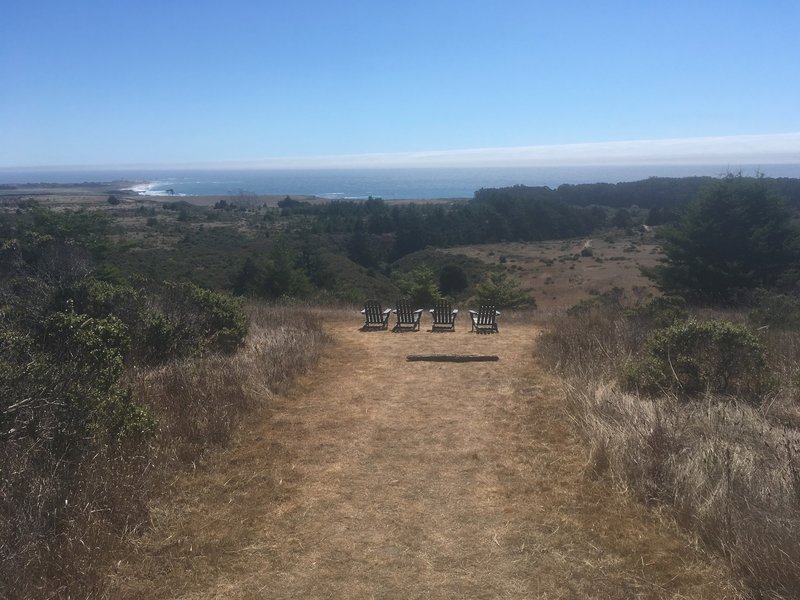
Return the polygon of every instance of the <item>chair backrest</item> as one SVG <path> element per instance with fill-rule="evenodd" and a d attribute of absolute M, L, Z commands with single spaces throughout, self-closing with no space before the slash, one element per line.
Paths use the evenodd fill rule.
<path fill-rule="evenodd" d="M 376 300 L 368 300 L 365 302 L 364 309 L 365 319 L 367 323 L 376 323 L 380 324 L 383 323 L 383 312 L 381 304 Z"/>
<path fill-rule="evenodd" d="M 496 321 L 496 311 L 495 306 L 491 305 L 483 305 L 479 307 L 477 318 L 477 325 L 493 325 Z"/>
<path fill-rule="evenodd" d="M 433 321 L 436 323 L 451 323 L 453 320 L 453 315 L 450 303 L 444 299 L 440 299 L 436 301 L 433 311 Z"/>
<path fill-rule="evenodd" d="M 416 319 L 410 301 L 406 299 L 397 300 L 396 311 L 398 322 L 403 323 L 413 323 Z"/>

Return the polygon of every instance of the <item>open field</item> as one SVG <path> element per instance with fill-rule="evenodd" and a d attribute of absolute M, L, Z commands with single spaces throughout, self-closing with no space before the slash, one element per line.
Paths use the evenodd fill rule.
<path fill-rule="evenodd" d="M 599 293 L 618 287 L 647 294 L 655 291 L 650 281 L 640 273 L 639 266 L 654 266 L 662 255 L 660 248 L 651 233 L 626 235 L 619 229 L 600 238 L 588 238 L 539 242 L 492 244 L 451 248 L 444 251 L 454 254 L 460 254 L 480 260 L 488 265 L 504 267 L 509 274 L 520 281 L 522 287 L 530 290 L 536 300 L 538 308 L 546 312 L 566 308 Z"/>
<path fill-rule="evenodd" d="M 332 341 L 317 369 L 303 379 L 297 391 L 277 399 L 242 432 L 235 446 L 202 468 L 177 480 L 169 497 L 153 510 L 153 529 L 139 541 L 136 553 L 117 563 L 108 597 L 145 598 L 621 598 L 737 598 L 738 592 L 725 565 L 704 555 L 692 540 L 631 501 L 583 475 L 586 457 L 563 410 L 563 394 L 557 382 L 537 367 L 536 343 L 539 327 L 527 316 L 502 315 L 499 335 L 474 335 L 462 319 L 455 333 L 428 333 L 426 320 L 420 333 L 360 332 L 358 311 L 321 313 Z M 405 362 L 408 354 L 453 352 L 500 355 L 500 362 L 463 364 Z"/>

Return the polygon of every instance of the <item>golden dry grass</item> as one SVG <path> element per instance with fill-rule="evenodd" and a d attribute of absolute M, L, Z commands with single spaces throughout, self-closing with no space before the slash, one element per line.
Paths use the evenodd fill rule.
<path fill-rule="evenodd" d="M 333 340 L 318 366 L 291 395 L 276 397 L 239 436 L 234 446 L 200 469 L 175 481 L 172 494 L 153 510 L 153 529 L 140 540 L 136 553 L 117 564 L 108 598 L 733 598 L 740 596 L 725 565 L 702 554 L 692 541 L 604 483 L 585 478 L 586 456 L 562 407 L 564 395 L 555 381 L 538 367 L 536 353 L 537 326 L 528 318 L 502 318 L 499 335 L 472 335 L 462 316 L 456 333 L 359 332 L 358 313 L 329 312 L 324 315 Z M 424 353 L 498 354 L 499 363 L 449 363 L 405 362 L 406 355 Z"/>
<path fill-rule="evenodd" d="M 626 235 L 620 230 L 602 234 L 598 237 L 536 242 L 520 242 L 476 245 L 452 248 L 443 251 L 475 258 L 489 265 L 503 266 L 513 278 L 521 283 L 522 288 L 531 290 L 539 309 L 544 311 L 559 310 L 615 287 L 627 289 L 639 288 L 653 292 L 652 282 L 642 275 L 638 268 L 654 266 L 663 255 L 659 246 L 651 233 L 643 235 Z M 590 248 L 593 256 L 580 256 L 583 248 Z"/>

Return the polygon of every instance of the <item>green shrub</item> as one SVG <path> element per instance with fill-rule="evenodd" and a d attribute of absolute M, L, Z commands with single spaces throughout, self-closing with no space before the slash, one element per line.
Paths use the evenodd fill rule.
<path fill-rule="evenodd" d="M 451 264 L 447 264 L 441 268 L 439 275 L 439 286 L 442 292 L 447 295 L 452 295 L 462 292 L 468 287 L 469 283 L 468 276 L 461 266 Z"/>
<path fill-rule="evenodd" d="M 154 423 L 148 412 L 133 401 L 130 390 L 119 383 L 124 367 L 123 359 L 131 344 L 127 329 L 115 316 L 99 319 L 73 312 L 56 312 L 46 317 L 39 332 L 26 333 L 7 329 L 0 333 L 0 379 L 2 426 L 9 439 L 28 439 L 43 452 L 58 455 L 73 456 L 94 443 L 106 443 L 151 431 Z"/>
<path fill-rule="evenodd" d="M 520 288 L 520 283 L 516 280 L 509 279 L 505 273 L 491 273 L 485 280 L 476 286 L 476 302 L 482 305 L 493 305 L 499 308 L 529 307 L 534 308 L 536 307 L 535 299 L 529 294 Z"/>
<path fill-rule="evenodd" d="M 73 306 L 76 311 L 97 318 L 103 318 L 112 315 L 125 324 L 131 339 L 130 351 L 125 354 L 126 360 L 141 364 L 157 364 L 172 359 L 210 351 L 231 352 L 239 346 L 246 335 L 247 325 L 241 301 L 223 293 L 207 290 L 190 283 L 151 285 L 148 289 L 88 279 L 74 288 L 60 291 L 55 304 L 61 307 Z"/>
<path fill-rule="evenodd" d="M 706 391 L 724 394 L 738 394 L 749 400 L 755 400 L 767 387 L 765 347 L 756 335 L 744 326 L 721 320 L 703 321 L 689 321 L 654 331 L 645 346 L 645 356 L 626 370 L 625 377 L 627 384 L 631 387 L 650 392 L 668 390 L 684 395 L 690 395 Z"/>
<path fill-rule="evenodd" d="M 158 348 L 166 348 L 170 353 L 180 356 L 187 356 L 197 352 L 219 351 L 224 352 L 232 352 L 242 343 L 247 332 L 247 324 L 241 301 L 226 294 L 204 289 L 190 283 L 166 283 L 163 288 L 156 308 L 160 316 L 154 311 L 146 321 L 146 330 L 148 342 Z"/>
<path fill-rule="evenodd" d="M 107 441 L 133 435 L 140 435 L 152 430 L 154 423 L 147 411 L 133 402 L 130 389 L 121 387 L 118 383 L 124 369 L 124 358 L 131 347 L 127 327 L 114 315 L 99 319 L 72 312 L 51 313 L 43 325 L 42 347 L 63 369 L 50 372 L 59 376 L 57 383 L 62 394 L 60 401 L 61 423 L 69 435 L 78 437 L 85 431 L 100 439 Z"/>
<path fill-rule="evenodd" d="M 625 314 L 633 323 L 653 329 L 668 327 L 686 319 L 688 316 L 688 312 L 686 308 L 686 302 L 682 297 L 676 296 L 658 296 L 647 303 L 627 310 Z"/>
<path fill-rule="evenodd" d="M 438 299 L 442 296 L 435 276 L 432 270 L 426 266 L 423 265 L 415 269 L 398 281 L 398 286 L 405 297 L 409 299 L 414 307 L 432 307 Z"/>

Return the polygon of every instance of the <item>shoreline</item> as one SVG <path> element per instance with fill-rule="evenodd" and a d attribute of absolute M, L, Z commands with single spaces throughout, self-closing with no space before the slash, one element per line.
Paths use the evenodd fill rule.
<path fill-rule="evenodd" d="M 308 194 L 259 194 L 244 192 L 224 194 L 209 194 L 201 195 L 158 193 L 144 193 L 137 188 L 151 184 L 153 182 L 120 180 L 107 182 L 61 183 L 48 183 L 0 184 L 0 205 L 7 205 L 28 200 L 32 200 L 46 204 L 62 206 L 105 206 L 109 196 L 117 196 L 122 202 L 121 206 L 135 202 L 161 204 L 169 202 L 185 202 L 192 205 L 202 207 L 212 206 L 221 201 L 253 205 L 275 206 L 288 196 L 297 201 L 318 204 L 339 201 L 366 202 L 368 198 L 354 198 L 348 197 L 334 198 Z M 377 199 L 390 204 L 421 203 L 446 203 L 467 201 L 471 198 L 462 197 L 458 198 L 429 198 Z"/>
<path fill-rule="evenodd" d="M 92 194 L 105 191 L 121 194 L 136 194 L 141 197 L 185 199 L 211 197 L 232 197 L 237 195 L 311 197 L 326 201 L 336 200 L 355 201 L 367 200 L 370 196 L 388 201 L 426 201 L 457 200 L 473 198 L 476 191 L 483 188 L 508 188 L 517 186 L 558 188 L 567 185 L 632 183 L 653 178 L 677 179 L 701 177 L 717 178 L 733 172 L 740 172 L 746 176 L 761 174 L 771 179 L 800 178 L 800 161 L 794 164 L 724 165 L 642 165 L 612 166 L 497 167 L 466 169 L 445 169 L 433 168 L 401 169 L 237 171 L 194 170 L 190 171 L 149 170 L 108 172 L 87 170 L 74 172 L 47 170 L 29 171 L 0 169 L 0 194 L 33 193 L 39 188 L 46 187 L 53 193 L 83 189 Z"/>

